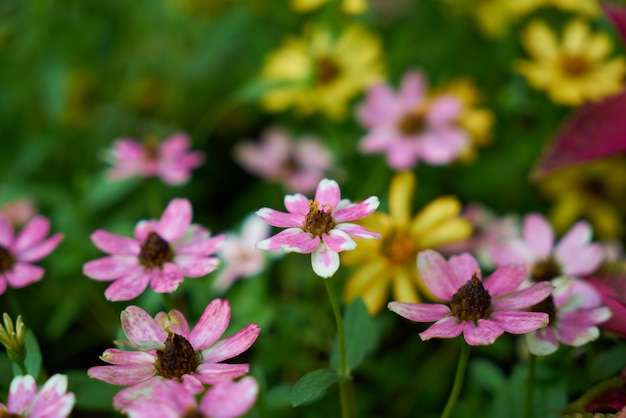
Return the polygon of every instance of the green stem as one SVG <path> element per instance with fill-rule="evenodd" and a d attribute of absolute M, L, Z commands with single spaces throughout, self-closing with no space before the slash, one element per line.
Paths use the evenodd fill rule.
<path fill-rule="evenodd" d="M 465 373 L 467 367 L 470 351 L 470 346 L 463 341 L 461 346 L 461 350 L 454 382 L 451 392 L 443 412 L 440 418 L 448 418 L 452 412 L 461 391 L 463 385 Z"/>
<path fill-rule="evenodd" d="M 155 177 L 152 177 L 145 180 L 144 188 L 146 197 L 146 202 L 148 210 L 149 216 L 152 219 L 159 219 L 161 215 L 164 208 L 162 207 L 160 195 L 160 186 L 159 179 Z"/>
<path fill-rule="evenodd" d="M 535 375 L 536 369 L 537 357 L 531 353 L 529 353 L 528 364 L 528 374 L 526 394 L 524 409 L 523 418 L 530 418 L 531 416 L 533 400 Z"/>
<path fill-rule="evenodd" d="M 345 335 L 343 322 L 336 294 L 333 286 L 332 279 L 323 279 L 325 284 L 335 319 L 337 328 L 339 348 L 339 368 L 338 372 L 342 379 L 340 380 L 339 385 L 340 396 L 342 415 L 343 418 L 351 418 L 355 416 L 354 398 L 354 394 L 350 372 L 348 368 L 347 361 Z"/>

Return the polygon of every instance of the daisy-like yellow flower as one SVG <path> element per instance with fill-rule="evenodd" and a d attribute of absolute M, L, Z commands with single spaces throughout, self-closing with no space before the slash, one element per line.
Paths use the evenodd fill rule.
<path fill-rule="evenodd" d="M 626 61 L 624 57 L 608 58 L 613 46 L 610 37 L 603 33 L 591 33 L 591 29 L 584 21 L 576 19 L 569 22 L 564 29 L 561 43 L 547 24 L 541 21 L 532 21 L 522 35 L 522 43 L 532 60 L 517 61 L 515 70 L 524 75 L 531 86 L 546 92 L 554 103 L 575 106 L 617 93 L 623 89 L 622 79 L 626 73 Z"/>
<path fill-rule="evenodd" d="M 332 0 L 291 0 L 291 7 L 298 12 L 305 13 L 318 8 Z M 344 13 L 355 15 L 367 11 L 368 5 L 366 0 L 341 0 L 341 7 Z"/>
<path fill-rule="evenodd" d="M 384 73 L 381 61 L 381 43 L 379 37 L 357 25 L 352 25 L 338 35 L 326 28 L 315 26 L 308 27 L 302 38 L 287 38 L 281 48 L 268 55 L 260 77 L 270 86 L 261 101 L 262 106 L 268 111 L 281 112 L 293 106 L 300 116 L 320 112 L 334 119 L 345 118 L 348 101 L 369 86 L 382 79 Z"/>
<path fill-rule="evenodd" d="M 626 157 L 613 157 L 574 165 L 554 171 L 539 182 L 538 187 L 543 196 L 554 202 L 549 214 L 550 220 L 557 233 L 563 233 L 572 225 L 581 218 L 587 218 L 593 225 L 595 234 L 602 238 L 620 238 L 625 230 L 623 220 L 626 213 Z"/>
<path fill-rule="evenodd" d="M 353 251 L 342 253 L 342 261 L 348 266 L 356 266 L 356 270 L 346 283 L 344 294 L 345 300 L 350 301 L 357 297 L 362 297 L 371 315 L 378 313 L 388 300 L 389 286 L 392 286 L 393 300 L 404 302 L 419 302 L 418 288 L 423 295 L 434 300 L 435 298 L 422 282 L 417 272 L 416 259 L 418 252 L 425 249 L 436 249 L 444 245 L 464 240 L 471 235 L 472 229 L 470 222 L 460 216 L 461 205 L 457 198 L 449 196 L 438 198 L 431 202 L 416 215 L 411 218 L 411 204 L 416 181 L 412 172 L 404 171 L 396 174 L 391 183 L 389 198 L 389 214 L 377 212 L 362 221 L 363 226 L 382 234 L 382 239 L 375 242 L 369 240 L 363 242 Z"/>

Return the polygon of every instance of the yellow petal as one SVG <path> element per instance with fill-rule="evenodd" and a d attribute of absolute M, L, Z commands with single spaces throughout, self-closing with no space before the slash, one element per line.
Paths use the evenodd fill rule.
<path fill-rule="evenodd" d="M 315 9 L 319 7 L 330 0 L 291 0 L 290 4 L 293 9 L 298 12 L 307 12 Z"/>
<path fill-rule="evenodd" d="M 587 41 L 590 35 L 590 29 L 581 19 L 577 19 L 569 22 L 565 28 L 563 34 L 563 50 L 566 54 L 575 55 L 581 54 L 585 52 L 587 45 Z"/>
<path fill-rule="evenodd" d="M 416 283 L 414 279 L 406 268 L 396 268 L 392 278 L 393 301 L 416 303 L 420 301 L 419 297 L 416 290 Z M 416 269 L 415 265 L 412 269 Z"/>
<path fill-rule="evenodd" d="M 522 42 L 528 54 L 536 58 L 548 60 L 553 60 L 557 58 L 559 54 L 559 50 L 556 38 L 554 33 L 547 24 L 541 21 L 535 20 L 529 23 L 522 35 Z"/>
<path fill-rule="evenodd" d="M 393 178 L 391 183 L 389 197 L 389 206 L 390 214 L 396 225 L 408 225 L 411 218 L 411 210 L 413 195 L 416 183 L 416 179 L 412 171 L 403 171 L 397 173 Z"/>
<path fill-rule="evenodd" d="M 344 290 L 344 299 L 348 303 L 357 297 L 362 297 L 371 315 L 380 311 L 383 307 L 387 298 L 388 286 L 390 278 L 389 273 L 388 266 L 385 260 L 379 258 L 358 268 L 347 281 Z"/>
<path fill-rule="evenodd" d="M 420 247 L 424 249 L 429 248 L 434 248 L 453 243 L 469 238 L 472 233 L 473 228 L 471 223 L 466 219 L 458 217 L 444 222 L 429 230 L 420 240 Z"/>
<path fill-rule="evenodd" d="M 352 14 L 358 14 L 362 13 L 366 11 L 368 7 L 366 0 L 344 0 L 342 4 L 342 8 L 345 13 Z"/>
<path fill-rule="evenodd" d="M 410 232 L 412 236 L 419 236 L 425 232 L 434 225 L 444 220 L 458 215 L 461 209 L 461 205 L 457 198 L 450 196 L 444 196 L 434 200 L 420 211 L 411 223 Z"/>

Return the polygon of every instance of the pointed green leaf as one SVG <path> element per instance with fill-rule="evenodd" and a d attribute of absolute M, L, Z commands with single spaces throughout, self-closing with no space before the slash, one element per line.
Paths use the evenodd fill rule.
<path fill-rule="evenodd" d="M 322 395 L 323 392 L 341 379 L 335 370 L 329 369 L 319 369 L 312 372 L 308 373 L 295 383 L 292 389 L 291 396 L 291 402 L 293 407 L 297 406 L 317 398 Z"/>
<path fill-rule="evenodd" d="M 344 326 L 346 342 L 346 358 L 348 369 L 351 370 L 359 366 L 368 353 L 374 348 L 377 339 L 372 320 L 362 299 L 357 297 L 347 308 L 344 317 Z M 331 357 L 331 364 L 333 368 L 339 369 L 339 351 L 338 344 L 335 344 Z"/>

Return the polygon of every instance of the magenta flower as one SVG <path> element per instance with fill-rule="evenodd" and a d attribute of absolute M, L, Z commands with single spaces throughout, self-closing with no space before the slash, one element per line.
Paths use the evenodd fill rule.
<path fill-rule="evenodd" d="M 189 180 L 191 171 L 204 163 L 204 153 L 197 151 L 189 151 L 191 140 L 186 134 L 178 133 L 171 136 L 158 145 L 151 139 L 143 143 L 128 138 L 124 138 L 116 140 L 108 156 L 114 167 L 108 171 L 109 179 L 116 180 L 133 177 L 148 177 L 157 176 L 164 182 L 171 185 L 183 184 Z"/>
<path fill-rule="evenodd" d="M 603 304 L 611 310 L 612 315 L 608 320 L 600 325 L 600 328 L 617 334 L 626 339 L 626 271 L 621 267 L 616 269 L 605 269 L 608 271 L 602 271 L 586 279 L 600 294 L 603 300 Z"/>
<path fill-rule="evenodd" d="M 436 322 L 425 331 L 419 334 L 422 340 L 433 338 L 453 338 L 463 333 L 466 342 L 470 345 L 491 345 L 502 333 L 524 334 L 540 328 L 548 324 L 548 314 L 540 312 L 526 312 L 522 310 L 538 303 L 550 295 L 553 286 L 547 282 L 538 283 L 520 290 L 526 274 L 525 267 L 510 265 L 498 268 L 493 274 L 483 281 L 481 271 L 475 259 L 468 253 L 450 257 L 448 262 L 438 253 L 432 250 L 424 250 L 418 254 L 417 265 L 419 273 L 425 284 L 435 296 L 448 304 L 437 304 L 390 302 L 387 307 L 392 311 L 410 320 L 420 322 Z"/>
<path fill-rule="evenodd" d="M 241 166 L 252 173 L 273 182 L 281 183 L 287 191 L 294 192 L 308 193 L 315 189 L 316 185 L 333 166 L 333 158 L 331 153 L 324 147 L 317 137 L 306 136 L 296 140 L 292 139 L 288 131 L 284 129 L 275 127 L 267 130 L 262 134 L 260 143 L 245 141 L 237 145 L 234 149 L 234 157 Z"/>
<path fill-rule="evenodd" d="M 58 233 L 44 240 L 50 229 L 50 223 L 48 219 L 42 216 L 36 216 L 27 223 L 15 237 L 12 225 L 8 218 L 0 212 L 0 295 L 6 291 L 7 285 L 16 288 L 20 288 L 40 280 L 43 276 L 45 271 L 42 267 L 32 264 L 50 254 L 58 245 L 63 238 L 62 234 Z"/>
<path fill-rule="evenodd" d="M 359 144 L 361 151 L 368 153 L 385 153 L 389 165 L 396 170 L 411 169 L 421 160 L 434 165 L 446 164 L 454 160 L 469 144 L 469 135 L 456 124 L 462 110 L 462 105 L 457 98 L 451 95 L 444 95 L 428 98 L 425 78 L 421 73 L 413 71 L 407 73 L 402 80 L 399 93 L 395 93 L 388 84 L 379 84 L 370 88 L 365 101 L 358 109 L 357 118 L 369 131 Z"/>
<path fill-rule="evenodd" d="M 610 309 L 602 304 L 602 298 L 592 285 L 581 279 L 573 279 L 566 277 L 559 277 L 550 282 L 555 286 L 552 295 L 530 309 L 534 311 L 547 313 L 549 317 L 549 326 L 527 334 L 525 338 L 529 351 L 536 355 L 547 355 L 556 351 L 560 343 L 571 346 L 580 346 L 598 338 L 600 333 L 597 325 L 609 319 L 611 315 Z"/>
<path fill-rule="evenodd" d="M 11 383 L 10 388 L 7 405 L 0 403 L 0 417 L 47 418 L 64 418 L 69 416 L 73 408 L 76 401 L 74 393 L 67 392 L 67 376 L 58 374 L 55 374 L 48 379 L 41 389 L 37 391 L 36 383 L 33 377 L 29 375 L 14 377 Z"/>
<path fill-rule="evenodd" d="M 558 244 L 554 245 L 554 233 L 552 228 L 545 218 L 538 214 L 529 214 L 524 218 L 523 233 L 523 238 L 513 239 L 503 244 L 494 246 L 492 250 L 492 257 L 495 264 L 499 266 L 514 263 L 525 266 L 528 270 L 533 281 L 549 280 L 562 275 L 570 277 L 583 277 L 596 271 L 602 261 L 602 247 L 596 243 L 591 243 L 592 229 L 587 222 L 581 221 L 574 225 L 561 239 Z"/>
<path fill-rule="evenodd" d="M 175 291 L 185 277 L 203 277 L 219 267 L 219 258 L 210 256 L 218 250 L 219 243 L 225 238 L 222 234 L 211 238 L 209 230 L 197 225 L 191 225 L 192 209 L 190 202 L 186 199 L 173 199 L 166 208 L 160 220 L 141 221 L 135 226 L 134 239 L 121 236 L 102 230 L 96 230 L 90 237 L 95 246 L 112 255 L 87 262 L 83 267 L 83 274 L 93 279 L 101 281 L 114 281 L 105 291 L 106 298 L 113 301 L 131 300 L 142 293 L 149 283 L 156 293 L 169 293 Z"/>
<path fill-rule="evenodd" d="M 373 196 L 357 204 L 352 203 L 346 199 L 341 200 L 340 188 L 334 180 L 322 179 L 317 187 L 314 201 L 301 194 L 286 195 L 283 202 L 289 213 L 280 212 L 269 208 L 262 208 L 256 212 L 260 218 L 272 226 L 288 228 L 283 231 L 258 243 L 257 248 L 264 250 L 278 250 L 307 254 L 312 253 L 312 268 L 318 276 L 325 278 L 331 277 L 339 268 L 340 262 L 338 252 L 352 250 L 356 247 L 356 242 L 351 238 L 378 239 L 382 236 L 356 224 L 348 222 L 368 216 L 375 211 L 379 204 L 378 198 Z"/>
<path fill-rule="evenodd" d="M 130 306 L 121 313 L 121 324 L 128 341 L 118 341 L 116 344 L 136 350 L 135 351 L 114 348 L 106 350 L 100 358 L 111 365 L 91 367 L 88 371 L 88 376 L 115 385 L 130 386 L 117 393 L 114 399 L 114 407 L 121 410 L 138 400 L 156 383 L 162 380 L 171 379 L 182 382 L 185 388 L 193 394 L 201 393 L 203 385 L 213 385 L 245 375 L 249 370 L 249 364 L 230 364 L 221 362 L 241 354 L 251 346 L 258 336 L 260 329 L 256 324 L 251 324 L 229 337 L 219 340 L 230 322 L 230 307 L 227 300 L 214 299 L 206 308 L 195 327 L 191 331 L 185 317 L 177 310 L 159 313 L 153 318 L 138 306 Z"/>
<path fill-rule="evenodd" d="M 183 385 L 173 380 L 163 380 L 152 386 L 152 390 L 143 394 L 144 399 L 135 401 L 127 407 L 125 411 L 130 418 L 171 418 L 194 417 L 219 418 L 234 418 L 242 416 L 253 406 L 258 394 L 258 384 L 254 378 L 248 376 L 238 380 L 225 380 L 214 385 L 207 390 L 199 404 L 194 394 L 186 390 Z"/>

